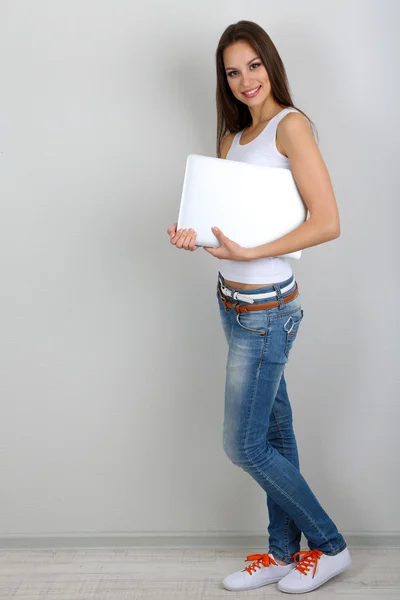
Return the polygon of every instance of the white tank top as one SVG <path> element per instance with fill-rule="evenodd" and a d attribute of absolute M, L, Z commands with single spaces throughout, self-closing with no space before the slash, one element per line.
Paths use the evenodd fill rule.
<path fill-rule="evenodd" d="M 271 119 L 259 135 L 252 141 L 242 146 L 238 143 L 244 130 L 237 133 L 227 154 L 226 159 L 240 161 L 267 166 L 291 169 L 289 159 L 278 151 L 276 145 L 276 129 L 280 120 L 290 112 L 300 112 L 293 108 L 289 107 L 284 109 Z M 293 273 L 288 259 L 276 257 L 268 257 L 245 261 L 238 261 L 219 259 L 219 270 L 225 279 L 241 283 L 259 284 L 268 283 L 277 283 L 289 279 Z"/>

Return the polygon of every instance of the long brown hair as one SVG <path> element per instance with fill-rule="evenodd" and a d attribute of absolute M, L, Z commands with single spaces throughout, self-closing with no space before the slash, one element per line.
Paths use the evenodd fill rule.
<path fill-rule="evenodd" d="M 289 107 L 295 108 L 307 118 L 311 125 L 312 131 L 316 130 L 315 125 L 304 112 L 294 105 L 291 96 L 287 76 L 283 62 L 272 40 L 262 27 L 252 21 L 242 20 L 228 26 L 223 33 L 219 41 L 216 52 L 217 87 L 216 92 L 217 120 L 217 157 L 221 157 L 221 144 L 224 137 L 229 133 L 237 133 L 253 122 L 247 105 L 239 101 L 233 94 L 228 83 L 223 61 L 223 51 L 232 44 L 240 40 L 248 42 L 261 59 L 267 71 L 271 86 L 271 93 L 275 101 L 284 108 Z"/>

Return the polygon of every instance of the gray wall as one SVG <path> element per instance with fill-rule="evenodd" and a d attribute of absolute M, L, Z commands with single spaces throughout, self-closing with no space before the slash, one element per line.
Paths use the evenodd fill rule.
<path fill-rule="evenodd" d="M 395 238 L 399 220 L 398 183 L 399 138 L 398 133 L 398 3 L 363 1 L 257 1 L 201 2 L 131 2 L 126 0 L 8 1 L 0 1 L 0 200 L 0 317 L 1 416 L 0 421 L 0 536 L 6 538 L 180 533 L 184 535 L 265 532 L 268 524 L 264 491 L 244 472 L 230 463 L 222 448 L 223 401 L 226 349 L 215 297 L 218 260 L 201 250 L 191 254 L 172 247 L 165 229 L 177 219 L 186 157 L 190 152 L 215 156 L 216 119 L 214 54 L 219 37 L 227 25 L 240 19 L 256 20 L 270 34 L 285 63 L 295 103 L 314 120 L 320 135 L 320 148 L 330 172 L 340 210 L 342 235 L 335 241 L 305 250 L 300 261 L 292 261 L 301 291 L 305 317 L 286 372 L 303 472 L 315 494 L 343 533 L 399 534 L 398 424 L 400 419 L 398 314 L 399 282 Z"/>

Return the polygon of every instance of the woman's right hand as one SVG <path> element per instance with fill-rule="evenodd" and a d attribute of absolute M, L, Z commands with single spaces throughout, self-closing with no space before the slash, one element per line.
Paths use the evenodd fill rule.
<path fill-rule="evenodd" d="M 195 241 L 198 234 L 194 231 L 190 232 L 190 230 L 182 230 L 176 231 L 177 223 L 175 223 L 169 227 L 167 231 L 170 236 L 170 243 L 181 249 L 182 248 L 185 250 L 193 251 L 197 250 L 200 246 L 195 245 Z"/>

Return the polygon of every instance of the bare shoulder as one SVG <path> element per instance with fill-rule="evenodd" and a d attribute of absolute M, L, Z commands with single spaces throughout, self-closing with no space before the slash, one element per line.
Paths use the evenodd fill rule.
<path fill-rule="evenodd" d="M 299 146 L 303 143 L 307 142 L 312 144 L 312 140 L 315 143 L 310 122 L 302 113 L 294 112 L 290 112 L 282 118 L 278 124 L 276 136 L 278 150 L 287 156 L 291 149 L 292 142 L 297 141 L 297 145 Z"/>
<path fill-rule="evenodd" d="M 282 133 L 283 136 L 301 134 L 306 134 L 312 133 L 311 125 L 309 121 L 302 113 L 296 112 L 290 112 L 282 118 L 279 122 L 277 128 L 277 132 Z"/>
<path fill-rule="evenodd" d="M 221 159 L 225 159 L 233 142 L 233 140 L 236 134 L 234 133 L 230 133 L 223 138 L 221 145 Z"/>
<path fill-rule="evenodd" d="M 290 167 L 300 193 L 310 213 L 310 218 L 320 227 L 329 233 L 329 239 L 334 239 L 340 235 L 340 219 L 334 191 L 328 170 L 313 134 L 311 125 L 308 119 L 300 113 L 290 113 L 284 116 L 279 124 L 280 132 L 280 142 L 290 162 Z"/>

